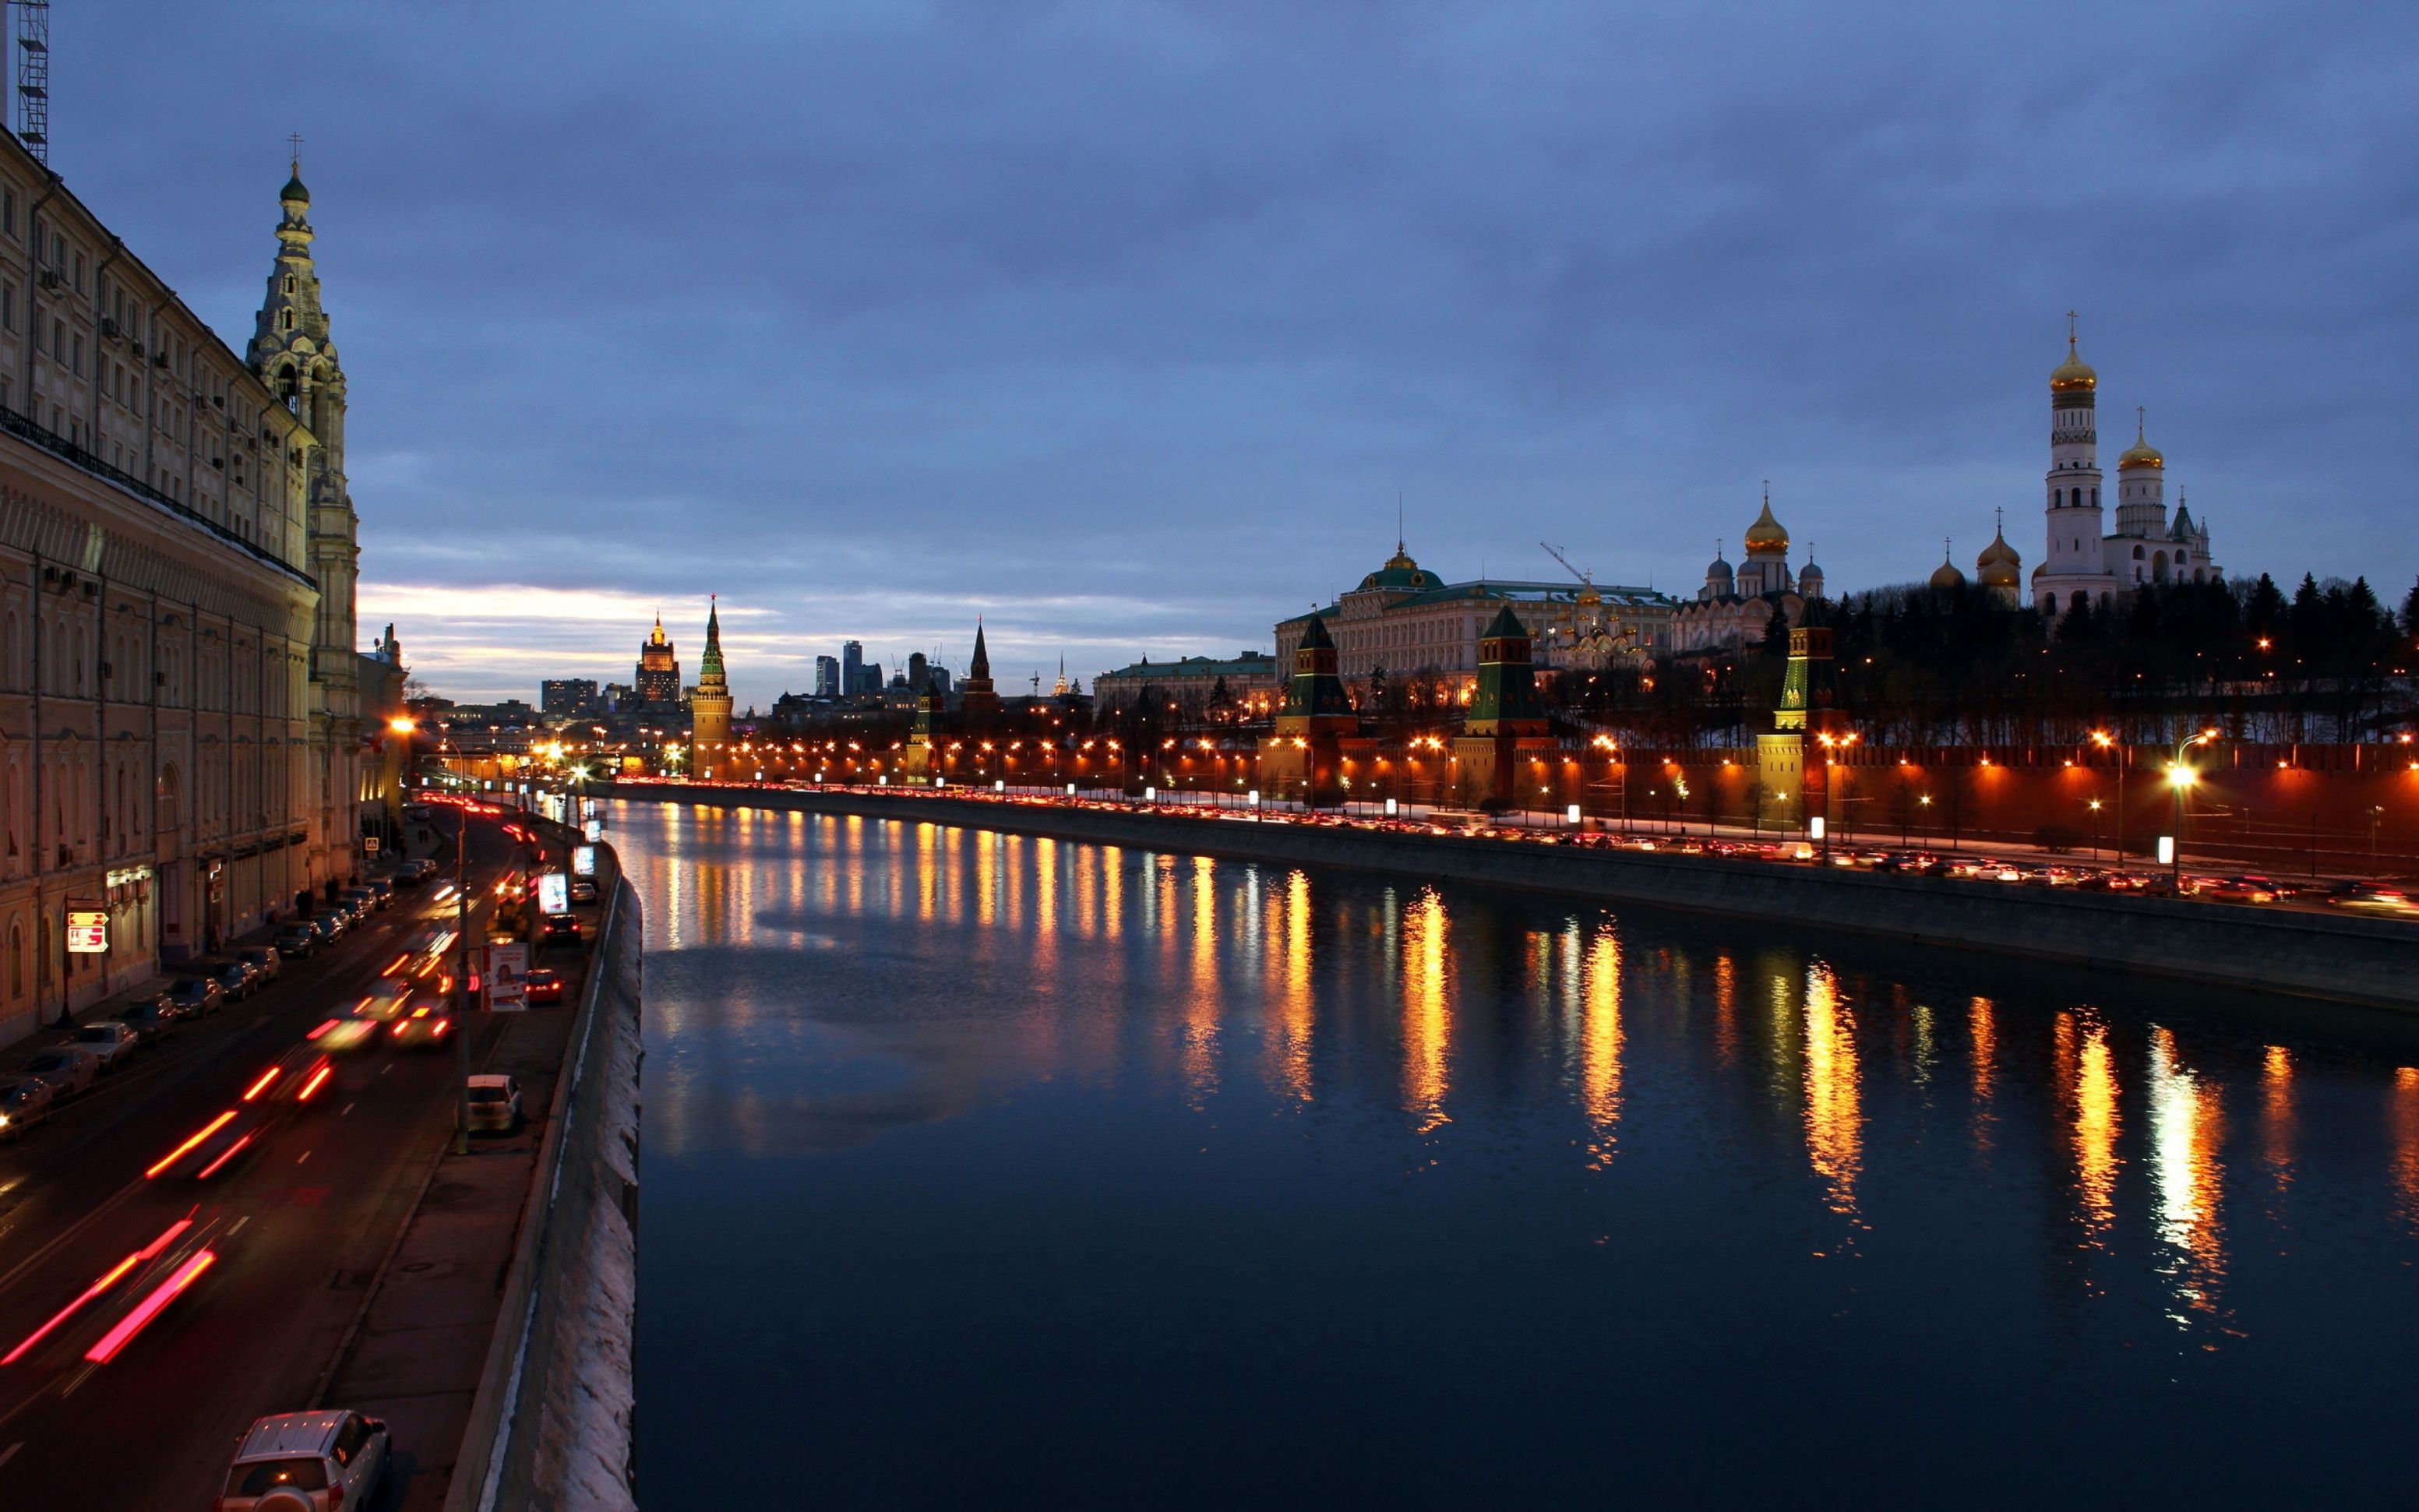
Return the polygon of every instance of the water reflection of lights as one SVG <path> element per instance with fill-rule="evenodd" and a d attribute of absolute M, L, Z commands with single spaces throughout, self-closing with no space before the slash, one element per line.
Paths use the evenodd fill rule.
<path fill-rule="evenodd" d="M 1857 1212 L 1857 1182 L 1861 1171 L 1860 1073 L 1853 1017 L 1840 995 L 1836 976 L 1827 965 L 1817 964 L 1807 971 L 1804 1015 L 1805 1130 L 1810 1165 L 1825 1185 L 1827 1205 L 1837 1213 L 1853 1217 Z"/>
<path fill-rule="evenodd" d="M 1289 1096 L 1306 1103 L 1313 1096 L 1311 1048 L 1315 1023 L 1311 981 L 1311 885 L 1305 873 L 1296 870 L 1287 877 L 1283 896 L 1271 899 L 1271 907 L 1278 911 L 1277 949 L 1269 952 L 1270 963 L 1281 973 L 1267 1050 L 1277 1085 Z"/>
<path fill-rule="evenodd" d="M 2292 1183 L 2295 1109 L 2291 1056 L 2283 1046 L 2268 1046 L 2262 1063 L 2262 1150 L 2277 1199 L 2281 1199 Z M 2282 1211 L 2273 1211 L 2271 1216 L 2282 1222 Z"/>
<path fill-rule="evenodd" d="M 1970 1000 L 1968 1014 L 1973 1104 L 1972 1140 L 1977 1154 L 1986 1154 L 1993 1149 L 1993 1128 L 1995 1119 L 1993 1103 L 1995 1089 L 1996 1029 L 1994 1006 L 1987 997 L 1976 996 Z"/>
<path fill-rule="evenodd" d="M 2212 1314 L 2226 1264 L 2217 1209 L 2223 1170 L 2218 1158 L 2222 1117 L 2217 1089 L 2180 1063 L 2172 1031 L 2156 1026 L 2151 1032 L 2149 1096 L 2157 1237 L 2163 1249 L 2156 1268 L 2170 1278 L 2174 1322 L 2188 1324 L 2192 1314 Z"/>
<path fill-rule="evenodd" d="M 1415 1131 L 1424 1134 L 1450 1121 L 1444 1108 L 1448 1090 L 1448 1057 L 1451 1027 L 1447 980 L 1448 922 L 1443 902 L 1433 888 L 1424 888 L 1405 917 L 1402 949 L 1403 1080 L 1405 1111 L 1413 1114 Z"/>
<path fill-rule="evenodd" d="M 1582 1066 L 1582 1099 L 1586 1115 L 1596 1134 L 1590 1150 L 1592 1167 L 1602 1168 L 1614 1155 L 1622 1106 L 1622 1012 L 1621 949 L 1613 923 L 1602 924 L 1589 946 L 1586 964 Z"/>
<path fill-rule="evenodd" d="M 2397 1211 L 2403 1224 L 2419 1233 L 2419 1067 L 2397 1067 L 2391 1090 L 2390 1118 L 2393 1138 L 2392 1162 Z"/>
<path fill-rule="evenodd" d="M 2073 1140 L 2077 1176 L 2077 1193 L 2087 1244 L 2098 1245 L 2114 1223 L 2120 1116 L 2118 1085 L 2105 1027 L 2095 1021 L 2082 1024 L 2080 1043 L 2074 1054 L 2073 1087 Z M 2060 1038 L 2072 1038 L 2072 1015 L 2059 1014 Z"/>
<path fill-rule="evenodd" d="M 1197 1109 L 1217 1092 L 1221 988 L 1219 973 L 1215 863 L 1208 856 L 1194 856 L 1192 885 L 1194 910 L 1191 930 L 1191 976 L 1181 1028 L 1183 1076 L 1189 1096 Z M 1171 871 L 1167 885 L 1173 889 L 1176 881 Z"/>

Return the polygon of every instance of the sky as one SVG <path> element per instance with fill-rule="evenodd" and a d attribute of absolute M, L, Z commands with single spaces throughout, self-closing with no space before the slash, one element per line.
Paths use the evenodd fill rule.
<path fill-rule="evenodd" d="M 417 674 L 457 700 L 531 699 L 546 675 L 624 681 L 657 610 L 692 676 L 712 594 L 741 707 L 811 687 L 813 658 L 853 637 L 887 666 L 919 648 L 962 670 L 979 615 L 1002 688 L 1154 658 L 1269 647 L 1271 624 L 1347 590 L 1395 546 L 1449 579 L 1560 577 L 1546 541 L 1601 580 L 1693 593 L 1718 542 L 1733 561 L 1766 479 L 1798 563 L 1810 544 L 1835 594 L 1923 577 L 1949 548 L 1969 572 L 2000 508 L 2027 567 L 2041 557 L 2048 392 L 2072 308 L 2100 381 L 2103 466 L 2131 441 L 2135 405 L 2229 572 L 2364 576 L 2397 603 L 2418 572 L 2419 6 L 1283 3 L 570 4 L 67 1 L 53 8 L 53 166 L 193 307 L 239 347 L 269 274 L 287 132 L 300 132 L 324 288 L 349 385 L 348 474 L 362 522 L 362 638 L 393 620 Z"/>

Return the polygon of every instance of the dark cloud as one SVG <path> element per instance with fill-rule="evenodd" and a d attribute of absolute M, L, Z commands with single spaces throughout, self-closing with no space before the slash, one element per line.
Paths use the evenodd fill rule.
<path fill-rule="evenodd" d="M 732 669 L 744 702 L 806 685 L 808 659 L 853 634 L 882 657 L 936 645 L 959 662 L 980 609 L 1002 671 L 1267 643 L 1269 623 L 1353 580 L 1388 549 L 1400 489 L 1414 553 L 1446 574 L 1550 574 L 1536 539 L 1563 542 L 1604 578 L 1685 588 L 1751 517 L 1758 480 L 1840 587 L 1926 571 L 1944 534 L 1969 559 L 2005 505 L 2016 545 L 2036 557 L 2046 393 L 2069 306 L 2081 309 L 2112 436 L 2137 402 L 2231 569 L 2365 574 L 2396 595 L 2419 565 L 2404 509 L 2412 471 L 2419 11 L 2400 7 L 1335 5 L 162 6 L 145 1 L 59 11 L 55 165 L 202 312 L 239 337 L 266 270 L 283 134 L 302 130 L 325 270 L 349 374 L 369 612 L 390 603 L 442 687 L 530 694 L 543 670 L 616 671 L 645 625 L 556 614 L 516 588 L 604 590 L 698 638 L 709 590 L 742 610 Z M 435 590 L 489 590 L 476 612 Z"/>

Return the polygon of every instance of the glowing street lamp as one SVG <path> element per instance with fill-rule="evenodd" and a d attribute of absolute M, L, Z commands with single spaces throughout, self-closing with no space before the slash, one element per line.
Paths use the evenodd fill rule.
<path fill-rule="evenodd" d="M 2198 780 L 2198 772 L 2185 761 L 2185 754 L 2191 748 L 2212 742 L 2219 734 L 2215 729 L 2208 729 L 2197 733 L 2179 743 L 2166 773 L 2174 802 L 2174 834 L 2166 840 L 2173 894 L 2180 899 L 2180 857 L 2184 795 Z"/>

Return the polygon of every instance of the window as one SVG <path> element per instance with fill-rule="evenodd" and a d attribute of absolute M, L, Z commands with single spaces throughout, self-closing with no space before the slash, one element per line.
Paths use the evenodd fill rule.
<path fill-rule="evenodd" d="M 292 331 L 294 326 L 294 312 L 290 309 L 286 309 L 281 314 L 282 329 L 288 332 Z"/>
<path fill-rule="evenodd" d="M 0 231 L 11 237 L 16 236 L 16 193 L 13 188 L 0 189 Z"/>

